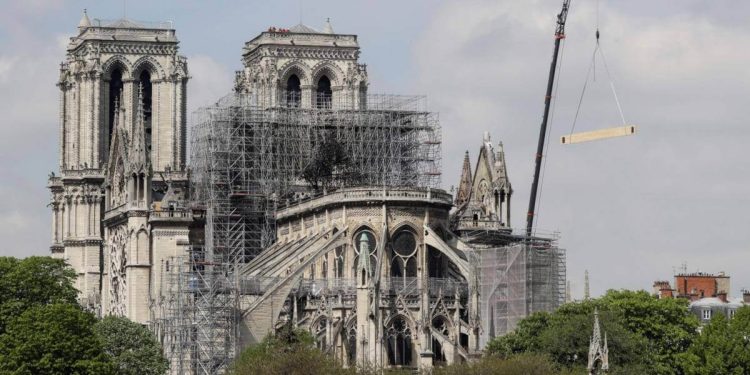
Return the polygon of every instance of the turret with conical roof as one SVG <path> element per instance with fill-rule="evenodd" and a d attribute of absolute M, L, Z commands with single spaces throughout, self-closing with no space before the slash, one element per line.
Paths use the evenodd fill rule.
<path fill-rule="evenodd" d="M 80 21 L 79 20 L 78 28 L 80 32 L 84 31 L 86 29 L 91 26 L 91 22 L 87 14 L 87 10 L 85 9 L 84 8 L 82 17 Z"/>

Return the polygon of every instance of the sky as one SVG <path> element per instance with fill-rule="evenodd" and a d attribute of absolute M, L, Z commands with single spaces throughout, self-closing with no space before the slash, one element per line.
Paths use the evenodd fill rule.
<path fill-rule="evenodd" d="M 750 273 L 746 272 L 750 247 L 750 162 L 745 151 L 750 141 L 747 113 L 750 100 L 750 24 L 746 22 L 750 1 L 646 0 L 572 0 L 553 110 L 537 222 L 539 230 L 560 232 L 560 246 L 567 249 L 567 270 L 574 297 L 582 298 L 585 270 L 589 271 L 592 296 L 600 295 L 609 289 L 650 289 L 654 279 L 672 280 L 674 271 L 725 272 L 732 277 L 730 294 L 736 297 L 741 288 L 750 288 Z M 290 27 L 300 22 L 319 29 L 329 17 L 336 32 L 357 34 L 362 50 L 360 61 L 368 64 L 371 93 L 426 94 L 430 109 L 439 113 L 443 136 L 443 188 L 457 185 L 465 150 L 475 163 L 485 130 L 491 133 L 493 142 L 503 141 L 513 190 L 512 226 L 524 227 L 548 73 L 554 40 L 555 18 L 562 0 L 427 0 L 157 1 L 110 1 L 0 0 L 0 157 L 0 256 L 49 255 L 51 216 L 46 182 L 49 172 L 58 170 L 58 90 L 55 85 L 68 38 L 74 35 L 84 7 L 91 18 L 173 21 L 192 77 L 188 87 L 188 111 L 208 104 L 229 92 L 234 71 L 241 69 L 241 47 L 268 26 Z M 600 43 L 627 122 L 638 126 L 637 136 L 562 146 L 558 139 L 571 131 L 577 106 L 581 103 L 576 132 L 622 125 L 602 60 L 596 61 L 596 80 L 590 79 L 583 99 L 581 93 L 594 49 L 597 24 L 601 33 Z"/>

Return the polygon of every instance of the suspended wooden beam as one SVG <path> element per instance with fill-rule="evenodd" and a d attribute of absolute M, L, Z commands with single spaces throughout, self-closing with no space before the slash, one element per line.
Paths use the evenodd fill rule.
<path fill-rule="evenodd" d="M 561 143 L 566 144 L 579 143 L 593 141 L 603 139 L 618 137 L 634 135 L 636 134 L 636 125 L 627 125 L 627 126 L 584 132 L 569 134 L 561 137 Z"/>

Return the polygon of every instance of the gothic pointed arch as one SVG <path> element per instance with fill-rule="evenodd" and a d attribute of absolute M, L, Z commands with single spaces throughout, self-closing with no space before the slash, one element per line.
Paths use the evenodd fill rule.
<path fill-rule="evenodd" d="M 402 314 L 397 314 L 389 318 L 385 326 L 385 335 L 386 353 L 388 360 L 388 365 L 395 366 L 412 366 L 414 362 L 414 347 L 413 336 L 416 332 L 416 326 L 410 323 L 408 318 Z"/>
<path fill-rule="evenodd" d="M 311 70 L 311 80 L 313 85 L 317 86 L 320 79 L 325 75 L 330 81 L 332 88 L 337 88 L 343 85 L 343 78 L 345 74 L 338 66 L 334 64 L 329 61 L 324 60 L 316 64 Z"/>
<path fill-rule="evenodd" d="M 132 79 L 133 66 L 127 58 L 122 55 L 115 55 L 107 60 L 102 66 L 102 77 L 106 80 L 110 79 L 113 72 L 118 68 L 120 68 L 122 75 L 122 79 Z"/>
<path fill-rule="evenodd" d="M 290 76 L 295 75 L 299 78 L 301 86 L 306 86 L 311 84 L 310 77 L 310 73 L 311 69 L 307 64 L 300 60 L 292 60 L 280 67 L 279 72 L 279 80 L 280 84 L 285 85 L 288 80 Z"/>
<path fill-rule="evenodd" d="M 137 60 L 133 63 L 133 67 L 132 74 L 133 79 L 137 79 L 144 70 L 147 70 L 150 74 L 152 80 L 163 80 L 167 78 L 167 76 L 162 66 L 151 56 L 142 56 Z"/>

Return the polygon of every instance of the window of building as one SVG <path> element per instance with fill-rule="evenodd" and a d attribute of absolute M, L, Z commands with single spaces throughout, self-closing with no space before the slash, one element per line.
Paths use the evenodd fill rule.
<path fill-rule="evenodd" d="M 111 140 L 114 129 L 114 122 L 117 115 L 115 111 L 115 106 L 122 106 L 122 101 L 120 96 L 123 88 L 122 71 L 120 68 L 115 68 L 111 73 L 109 83 L 109 88 L 108 105 L 109 113 L 106 142 L 108 145 Z M 104 155 L 108 155 L 108 146 Z"/>
<path fill-rule="evenodd" d="M 445 267 L 443 258 L 443 254 L 439 251 L 431 247 L 428 247 L 428 267 L 429 277 L 434 278 L 440 278 L 444 277 L 444 269 Z"/>
<path fill-rule="evenodd" d="M 432 342 L 432 346 L 434 366 L 442 366 L 447 364 L 447 360 L 440 339 L 449 339 L 449 327 L 447 322 L 444 317 L 440 316 L 436 316 L 432 321 L 432 326 L 442 337 L 439 339 L 437 336 L 433 335 Z"/>
<path fill-rule="evenodd" d="M 139 76 L 139 89 L 141 92 L 143 123 L 145 136 L 147 160 L 150 159 L 150 153 L 152 146 L 152 141 L 151 137 L 152 131 L 152 88 L 151 75 L 148 70 L 143 70 Z"/>
<path fill-rule="evenodd" d="M 335 267 L 334 274 L 335 272 L 335 277 L 339 278 L 343 277 L 344 273 L 345 255 L 345 248 L 342 246 L 339 247 L 334 250 L 335 255 L 334 266 Z"/>
<path fill-rule="evenodd" d="M 300 107 L 301 97 L 301 85 L 300 80 L 298 76 L 293 74 L 287 79 L 286 90 L 286 106 L 296 108 Z"/>
<path fill-rule="evenodd" d="M 417 276 L 416 267 L 417 238 L 415 234 L 409 230 L 402 230 L 395 235 L 391 245 L 392 250 L 391 261 L 391 277 L 402 277 L 409 278 Z"/>
<path fill-rule="evenodd" d="M 411 331 L 405 319 L 401 315 L 392 321 L 387 330 L 387 353 L 389 365 L 394 366 L 412 366 L 412 354 Z"/>
<path fill-rule="evenodd" d="M 347 334 L 347 345 L 348 363 L 350 367 L 356 365 L 357 342 L 356 339 L 356 326 L 354 322 L 348 327 Z"/>
<path fill-rule="evenodd" d="M 317 108 L 322 109 L 330 109 L 332 106 L 332 97 L 331 80 L 326 76 L 324 75 L 318 80 L 316 93 L 317 102 Z"/>
<path fill-rule="evenodd" d="M 315 335 L 316 346 L 321 350 L 325 351 L 327 348 L 327 334 L 328 322 L 327 318 L 323 317 L 312 327 Z"/>
<path fill-rule="evenodd" d="M 357 275 L 357 270 L 360 254 L 363 250 L 370 254 L 370 275 L 374 274 L 376 267 L 377 259 L 376 254 L 377 246 L 374 233 L 368 229 L 363 229 L 356 232 L 353 238 L 355 255 L 353 264 L 352 265 L 353 275 Z"/>
<path fill-rule="evenodd" d="M 705 320 L 710 320 L 712 316 L 712 311 L 709 309 L 706 309 L 702 310 L 702 318 Z"/>

